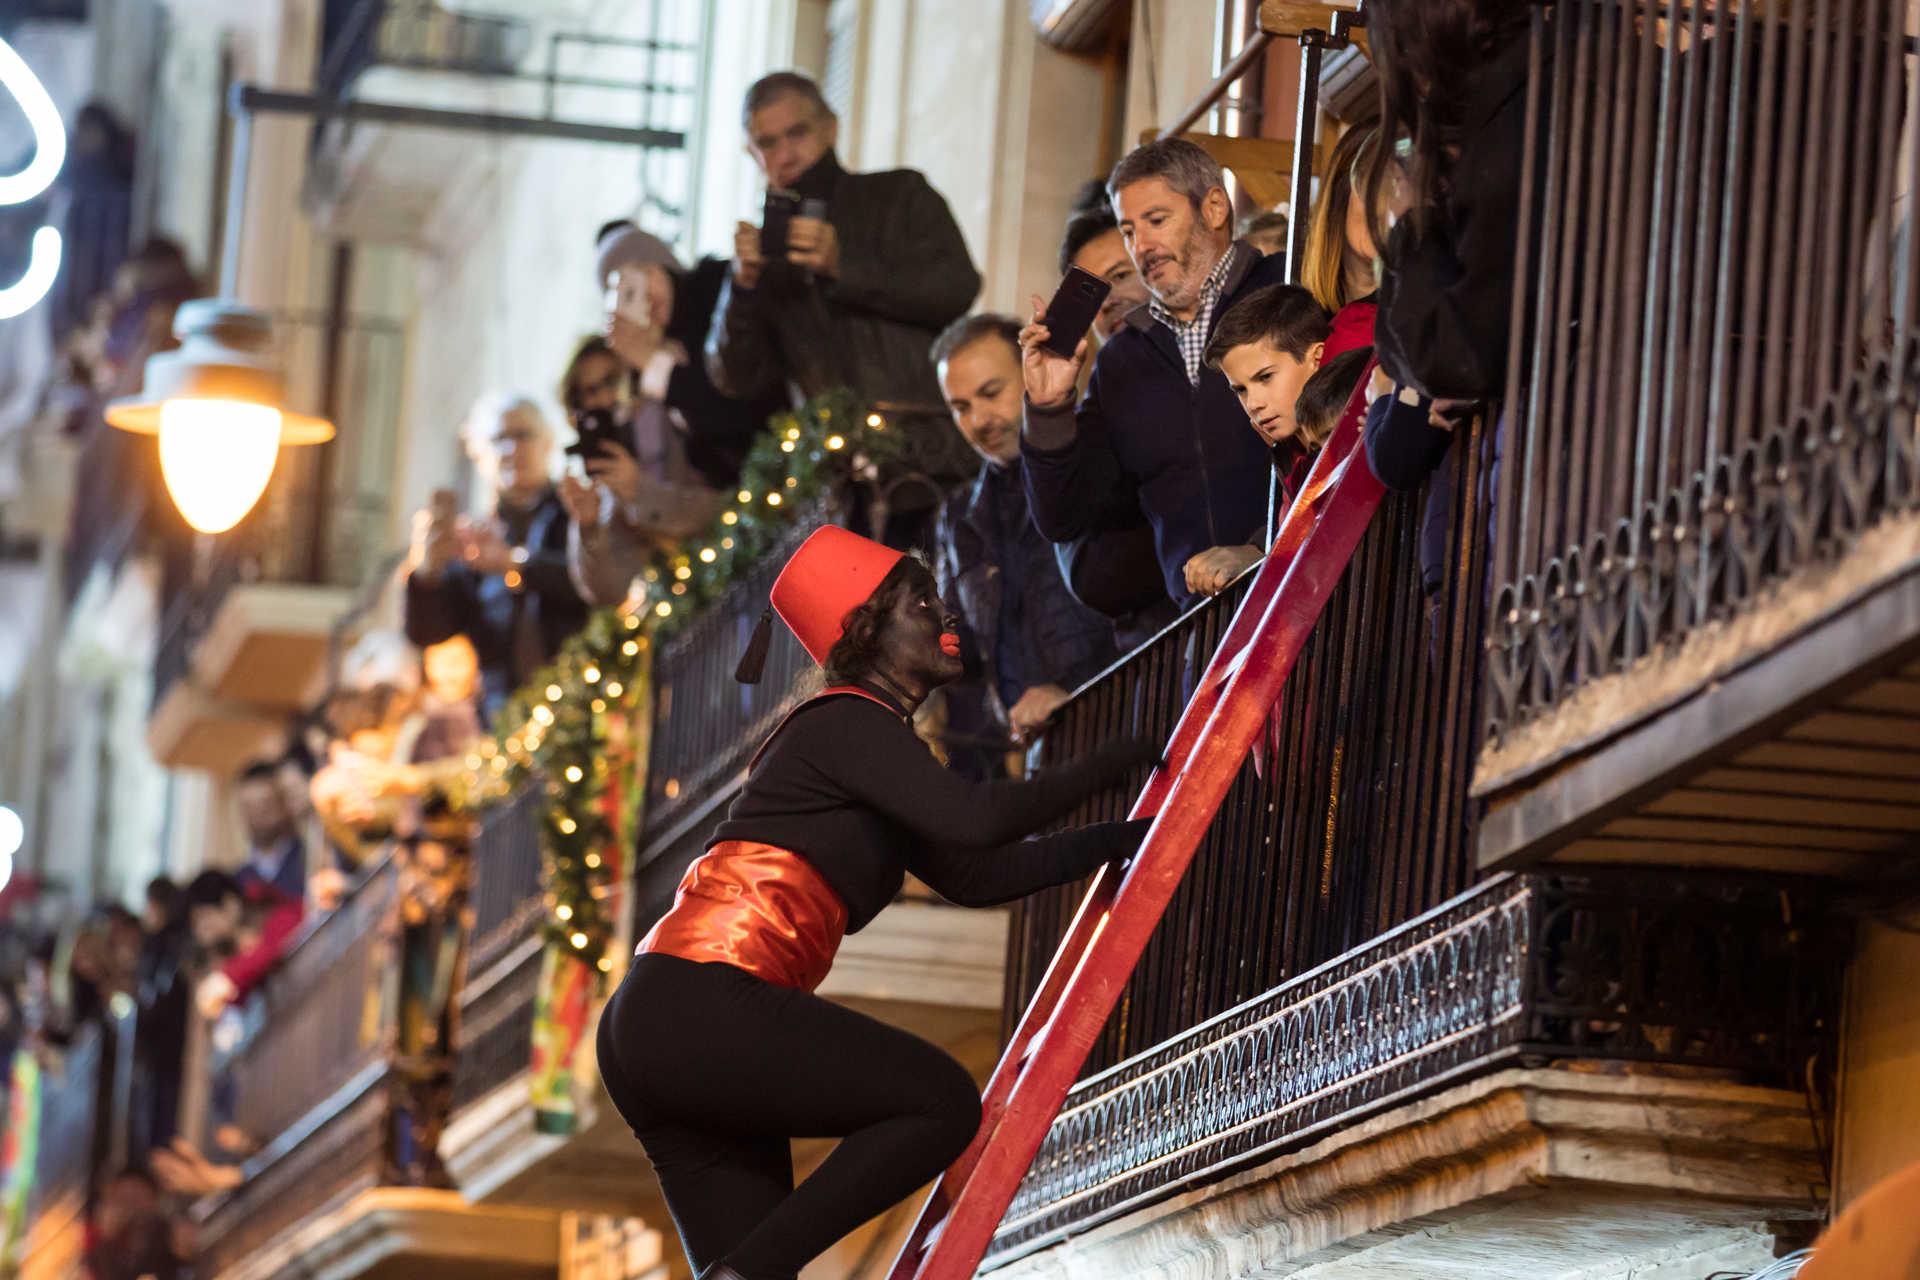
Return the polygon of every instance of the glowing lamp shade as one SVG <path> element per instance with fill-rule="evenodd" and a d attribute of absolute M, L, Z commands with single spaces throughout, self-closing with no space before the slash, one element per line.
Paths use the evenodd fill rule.
<path fill-rule="evenodd" d="M 254 507 L 271 477 L 280 444 L 281 414 L 278 409 L 255 404 L 213 400 L 168 400 L 161 405 L 158 443 L 162 473 L 171 496 L 188 524 L 203 533 L 219 533 L 231 528 Z"/>
<path fill-rule="evenodd" d="M 272 343 L 271 321 L 265 314 L 221 299 L 202 299 L 181 306 L 174 322 L 180 348 L 148 358 L 140 394 L 113 402 L 106 411 L 108 423 L 125 430 L 158 435 L 162 472 L 170 494 L 189 525 L 203 533 L 219 533 L 233 527 L 256 504 L 270 479 L 279 447 L 323 442 L 334 434 L 330 422 L 288 411 L 284 406 L 284 379 L 268 354 Z"/>

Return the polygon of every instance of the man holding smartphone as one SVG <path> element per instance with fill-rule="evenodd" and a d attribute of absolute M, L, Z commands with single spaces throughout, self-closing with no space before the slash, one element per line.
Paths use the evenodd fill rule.
<path fill-rule="evenodd" d="M 1245 413 L 1224 377 L 1201 359 L 1215 325 L 1236 300 L 1265 285 L 1285 283 L 1285 264 L 1233 239 L 1232 209 L 1219 165 L 1196 144 L 1181 138 L 1161 138 L 1138 147 L 1117 165 L 1107 184 L 1122 238 L 1150 298 L 1148 306 L 1130 310 L 1099 351 L 1084 397 L 1076 398 L 1088 344 L 1083 339 L 1064 357 L 1045 322 L 1045 305 L 1036 297 L 1033 320 L 1021 334 L 1027 399 L 1022 437 L 1026 481 L 1035 524 L 1052 542 L 1069 542 L 1099 529 L 1114 502 L 1131 498 L 1149 524 L 1167 593 L 1183 609 L 1201 599 L 1188 585 L 1187 563 L 1242 539 L 1266 517 L 1270 467 L 1263 443 L 1248 429 Z"/>
<path fill-rule="evenodd" d="M 982 282 L 946 202 L 916 170 L 860 174 L 846 172 L 834 154 L 838 121 L 813 80 L 797 72 L 778 72 L 756 82 L 747 92 L 742 113 L 750 152 L 768 181 L 768 195 L 762 224 L 738 223 L 732 269 L 707 342 L 710 372 L 719 388 L 741 398 L 785 387 L 797 403 L 831 388 L 849 386 L 914 440 L 917 466 L 939 481 L 954 481 L 974 470 L 967 451 L 945 424 L 945 406 L 925 354 L 935 335 L 968 310 Z"/>

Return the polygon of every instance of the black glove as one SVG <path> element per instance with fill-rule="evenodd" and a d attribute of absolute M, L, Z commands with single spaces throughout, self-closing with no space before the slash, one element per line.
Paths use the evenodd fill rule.
<path fill-rule="evenodd" d="M 1161 744 L 1156 741 L 1143 738 L 1128 738 L 1104 744 L 1093 752 L 1090 758 L 1117 780 L 1134 769 L 1143 766 L 1161 767 L 1165 763 Z"/>

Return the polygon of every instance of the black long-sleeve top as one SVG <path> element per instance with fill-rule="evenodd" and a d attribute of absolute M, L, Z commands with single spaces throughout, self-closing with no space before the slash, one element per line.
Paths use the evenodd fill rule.
<path fill-rule="evenodd" d="M 989 906 L 1080 878 L 1115 857 L 1130 853 L 1146 835 L 1147 821 L 1096 824 L 1037 839 L 1021 838 L 1122 778 L 1130 768 L 1151 762 L 1152 751 L 1133 741 L 1111 744 L 1087 758 L 1023 781 L 974 782 L 943 767 L 898 712 L 856 694 L 833 694 L 802 705 L 770 739 L 710 844 L 732 841 L 760 842 L 800 854 L 821 873 L 848 908 L 848 933 L 864 928 L 899 891 L 907 870 L 959 906 Z"/>

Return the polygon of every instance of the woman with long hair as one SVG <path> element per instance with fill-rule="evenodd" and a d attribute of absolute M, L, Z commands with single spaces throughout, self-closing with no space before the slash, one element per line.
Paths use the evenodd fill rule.
<path fill-rule="evenodd" d="M 1380 136 L 1376 125 L 1370 121 L 1351 125 L 1335 144 L 1321 190 L 1310 215 L 1301 281 L 1317 302 L 1333 316 L 1324 358 L 1330 359 L 1349 350 L 1373 344 L 1378 253 L 1366 204 L 1354 198 L 1357 177 L 1366 170 Z"/>
<path fill-rule="evenodd" d="M 762 746 L 727 817 L 681 882 L 674 905 L 647 935 L 600 1019 L 597 1060 L 609 1094 L 652 1160 L 687 1254 L 702 1280 L 792 1280 L 810 1259 L 938 1174 L 968 1145 L 980 1121 L 979 1095 L 965 1068 L 931 1044 L 814 995 L 844 934 L 864 927 L 897 893 L 908 870 L 960 906 L 989 906 L 1079 878 L 1138 847 L 1146 822 L 1099 824 L 1035 840 L 1019 839 L 1158 756 L 1146 743 L 1120 742 L 1026 781 L 974 783 L 944 769 L 914 734 L 909 717 L 932 690 L 962 674 L 957 627 L 922 562 L 833 526 L 813 534 L 784 568 L 770 602 L 825 671 L 830 688 L 793 711 Z M 788 1145 L 794 1137 L 839 1137 L 839 1146 L 796 1188 Z"/>

